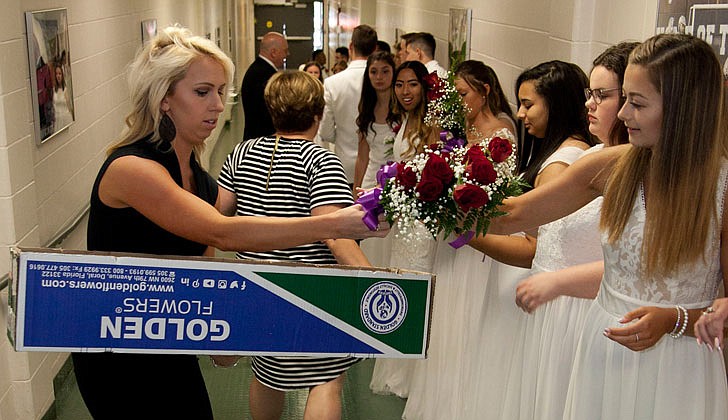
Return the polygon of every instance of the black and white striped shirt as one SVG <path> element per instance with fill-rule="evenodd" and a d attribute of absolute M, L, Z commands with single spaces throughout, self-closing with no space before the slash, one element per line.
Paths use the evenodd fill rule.
<path fill-rule="evenodd" d="M 246 216 L 309 217 L 312 209 L 324 205 L 352 205 L 353 199 L 341 162 L 337 156 L 310 141 L 299 139 L 280 138 L 276 147 L 276 138 L 272 136 L 248 140 L 237 145 L 227 158 L 221 170 L 218 180 L 219 185 L 235 194 L 237 205 L 236 214 Z M 288 249 L 265 252 L 238 252 L 238 258 L 302 262 L 320 264 L 337 263 L 326 244 L 318 242 Z"/>

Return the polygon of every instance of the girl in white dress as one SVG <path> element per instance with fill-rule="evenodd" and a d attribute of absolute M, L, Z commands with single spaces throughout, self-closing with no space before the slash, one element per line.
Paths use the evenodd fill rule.
<path fill-rule="evenodd" d="M 601 221 L 605 272 L 597 298 L 590 306 L 579 342 L 568 389 L 564 419 L 600 418 L 605 419 L 728 419 L 728 387 L 722 354 L 700 346 L 685 336 L 716 295 L 727 268 L 721 266 L 728 256 L 728 248 L 721 238 L 728 234 L 724 201 L 728 172 L 723 80 L 718 60 L 709 44 L 689 35 L 661 34 L 647 40 L 631 53 L 622 88 L 627 100 L 618 115 L 627 127 L 631 145 L 615 146 L 585 157 L 566 170 L 563 176 L 543 188 L 506 201 L 503 208 L 509 215 L 495 220 L 490 228 L 501 233 L 523 229 L 557 219 L 604 194 Z"/>
<path fill-rule="evenodd" d="M 525 311 L 534 315 L 541 325 L 540 331 L 526 339 L 524 348 L 536 348 L 537 361 L 531 378 L 535 378 L 535 394 L 524 395 L 521 402 L 528 407 L 520 407 L 521 418 L 562 419 L 571 368 L 578 340 L 587 310 L 597 293 L 603 265 L 598 226 L 601 204 L 600 196 L 573 214 L 543 226 L 539 227 L 539 239 L 530 277 L 518 284 L 516 291 L 516 303 Z M 590 149 L 587 154 L 605 147 L 628 142 L 626 128 L 617 118 L 617 113 L 624 101 L 620 96 L 628 55 L 639 43 L 623 43 L 608 49 L 595 60 L 590 79 L 590 88 L 585 90 L 590 132 L 605 142 Z M 562 275 L 561 270 L 568 267 L 578 267 L 581 272 L 593 272 L 597 275 L 583 278 Z M 591 261 L 595 264 L 580 265 Z"/>
<path fill-rule="evenodd" d="M 435 131 L 424 123 L 427 100 L 428 85 L 424 82 L 428 71 L 422 63 L 414 61 L 406 61 L 395 70 L 393 91 L 396 99 L 392 112 L 403 117 L 400 128 L 396 134 L 393 146 L 393 160 L 398 162 L 407 160 L 424 151 L 425 147 L 436 142 L 437 138 Z M 403 231 L 395 230 L 389 236 L 392 240 L 390 267 L 407 269 L 426 272 L 431 272 L 435 258 L 436 243 L 427 229 L 421 224 L 416 224 Z M 404 360 L 378 359 L 375 364 L 370 387 L 376 393 L 393 393 L 404 398 L 408 397 L 411 379 L 416 360 Z"/>
<path fill-rule="evenodd" d="M 433 271 L 437 278 L 428 358 L 416 365 L 410 395 L 405 408 L 404 417 L 408 419 L 428 419 L 459 418 L 465 394 L 468 390 L 464 378 L 470 375 L 472 360 L 479 351 L 470 346 L 468 331 L 475 327 L 472 323 L 480 309 L 487 282 L 481 276 L 490 270 L 491 258 L 484 258 L 482 253 L 470 247 L 454 248 L 449 244 L 457 235 L 447 238 L 441 238 L 437 244 L 436 258 Z M 499 137 L 511 141 L 515 147 L 516 139 L 512 130 L 513 122 L 508 104 L 495 72 L 480 61 L 467 60 L 455 69 L 455 87 L 469 109 L 466 120 L 468 145 L 477 144 L 484 140 Z"/>
<path fill-rule="evenodd" d="M 537 343 L 543 319 L 520 312 L 515 303 L 516 286 L 529 272 L 515 267 L 531 267 L 532 261 L 549 260 L 551 254 L 547 252 L 555 244 L 549 239 L 559 234 L 538 230 L 538 246 L 534 237 L 527 235 L 504 237 L 490 234 L 471 240 L 471 245 L 496 259 L 488 281 L 488 286 L 478 318 L 474 347 L 481 356 L 471 361 L 472 380 L 468 381 L 471 391 L 464 404 L 464 415 L 459 418 L 514 419 L 532 417 L 532 393 L 535 388 L 536 373 L 533 369 L 539 359 L 531 346 Z M 537 188 L 553 181 L 593 143 L 587 128 L 586 112 L 583 106 L 583 92 L 587 85 L 587 77 L 576 65 L 560 61 L 550 61 L 523 72 L 517 80 L 516 89 L 521 106 L 518 113 L 529 133 L 521 152 L 524 178 Z M 529 410 L 521 410 L 522 400 L 529 399 Z M 598 247 L 594 250 L 583 250 L 586 256 L 598 254 Z M 593 242 L 598 245 L 598 236 L 594 233 Z M 541 236 L 546 236 L 546 242 L 541 245 Z M 557 264 L 565 264 L 563 256 Z M 543 258 L 534 260 L 534 254 Z"/>
<path fill-rule="evenodd" d="M 377 186 L 376 174 L 383 164 L 393 159 L 392 148 L 395 134 L 392 127 L 399 123 L 397 116 L 390 112 L 390 104 L 393 81 L 394 63 L 391 54 L 384 52 L 378 52 L 369 56 L 365 70 L 359 107 L 359 114 L 356 121 L 358 127 L 359 143 L 357 159 L 355 165 L 354 188 L 371 189 Z M 360 243 L 361 248 L 373 266 L 382 267 L 389 267 L 392 244 L 392 235 L 384 238 L 371 238 Z M 374 390 L 377 392 L 385 390 L 377 386 Z"/>

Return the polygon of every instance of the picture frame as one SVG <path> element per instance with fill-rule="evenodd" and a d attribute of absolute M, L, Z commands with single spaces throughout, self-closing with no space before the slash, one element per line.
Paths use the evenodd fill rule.
<path fill-rule="evenodd" d="M 470 58 L 471 31 L 472 17 L 472 9 L 450 8 L 449 13 L 448 54 L 449 64 L 449 68 L 454 68 L 457 64 Z"/>
<path fill-rule="evenodd" d="M 73 87 L 71 67 L 71 54 L 68 28 L 67 9 L 61 8 L 38 11 L 29 11 L 25 12 L 29 67 L 35 138 L 39 146 L 70 126 L 76 119 L 73 98 Z"/>
<path fill-rule="evenodd" d="M 141 33 L 142 45 L 153 38 L 157 35 L 157 19 L 147 19 L 141 21 Z"/>

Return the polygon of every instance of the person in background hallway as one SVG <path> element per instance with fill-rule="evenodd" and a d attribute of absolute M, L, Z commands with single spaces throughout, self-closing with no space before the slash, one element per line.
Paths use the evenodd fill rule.
<path fill-rule="evenodd" d="M 337 62 L 332 66 L 331 71 L 332 75 L 337 74 L 344 70 L 348 69 L 348 65 L 346 61 L 342 60 Z"/>
<path fill-rule="evenodd" d="M 375 51 L 377 39 L 377 33 L 373 28 L 367 25 L 361 25 L 354 28 L 349 49 L 352 55 L 352 60 L 347 69 L 326 79 L 324 83 L 324 89 L 325 107 L 318 133 L 322 141 L 334 143 L 334 151 L 343 164 L 348 181 L 353 187 L 355 162 L 357 158 L 358 142 L 356 119 L 358 115 L 358 106 L 361 95 L 363 81 L 367 58 Z"/>
<path fill-rule="evenodd" d="M 408 38 L 414 33 L 409 33 L 405 34 L 403 33 L 397 41 L 395 45 L 394 59 L 396 68 L 407 60 L 406 57 L 407 53 L 406 48 Z"/>
<path fill-rule="evenodd" d="M 408 33 L 405 39 L 406 45 L 405 49 L 404 60 L 411 61 L 419 61 L 425 65 L 429 73 L 436 72 L 440 78 L 445 78 L 447 75 L 447 70 L 443 67 L 434 59 L 436 47 L 436 41 L 432 34 L 424 32 Z"/>
<path fill-rule="evenodd" d="M 376 50 L 374 51 L 378 52 L 383 51 L 381 52 L 386 52 L 391 54 L 391 49 L 390 45 L 386 42 L 382 40 L 378 40 Z"/>
<path fill-rule="evenodd" d="M 317 62 L 313 61 L 312 61 L 305 64 L 302 70 L 310 74 L 315 78 L 321 82 L 323 83 L 323 78 L 322 73 L 323 71 L 321 67 Z"/>
<path fill-rule="evenodd" d="M 335 52 L 334 61 L 338 63 L 339 62 L 343 61 L 348 64 L 348 63 L 350 59 L 350 48 L 348 48 L 343 46 L 341 47 L 336 48 Z"/>
<path fill-rule="evenodd" d="M 274 130 L 271 118 L 265 106 L 263 94 L 267 82 L 279 69 L 283 68 L 285 59 L 289 55 L 288 44 L 284 36 L 276 32 L 269 32 L 262 37 L 259 49 L 259 55 L 249 67 L 244 75 L 240 91 L 245 119 L 243 140 L 254 138 L 272 134 Z"/>
<path fill-rule="evenodd" d="M 604 274 L 598 295 L 588 311 L 574 360 L 563 419 L 601 418 L 606 419 L 657 419 L 674 418 L 698 420 L 728 418 L 728 387 L 723 354 L 707 346 L 699 346 L 688 336 L 704 310 L 708 313 L 721 285 L 728 285 L 728 244 L 728 212 L 724 204 L 728 175 L 726 119 L 723 81 L 719 61 L 711 46 L 694 36 L 678 34 L 659 34 L 638 45 L 630 55 L 622 89 L 626 102 L 617 115 L 627 126 L 630 144 L 610 147 L 578 160 L 554 181 L 521 196 L 505 200 L 502 210 L 508 215 L 494 219 L 491 229 L 498 233 L 527 229 L 563 217 L 603 194 L 601 217 Z"/>
<path fill-rule="evenodd" d="M 273 76 L 266 87 L 265 97 L 276 131 L 274 135 L 239 143 L 225 161 L 219 176 L 221 212 L 228 215 L 294 217 L 327 214 L 352 204 L 353 200 L 341 163 L 334 154 L 313 143 L 324 107 L 323 86 L 299 71 L 284 71 Z M 309 393 L 304 415 L 305 419 L 341 419 L 341 394 L 345 371 L 359 359 L 348 357 L 299 357 L 253 356 L 252 368 L 255 375 L 250 386 L 250 406 L 253 420 L 277 420 L 281 416 L 286 391 L 308 387 Z M 261 252 L 238 252 L 237 258 L 323 264 L 345 264 L 359 266 L 370 266 L 368 260 L 353 240 L 337 239 L 303 245 L 293 248 Z M 281 319 L 276 322 L 285 323 L 287 319 Z M 270 161 L 276 164 L 269 168 Z"/>
<path fill-rule="evenodd" d="M 327 67 L 326 68 L 327 62 L 326 55 L 322 49 L 319 49 L 312 52 L 312 60 L 318 63 L 322 70 L 322 79 L 326 79 L 329 75 L 329 71 Z"/>
<path fill-rule="evenodd" d="M 322 49 L 317 49 L 312 52 L 311 57 L 311 61 L 304 63 L 299 66 L 299 70 L 304 71 L 308 67 L 311 62 L 316 62 L 321 70 L 321 78 L 322 80 L 329 76 L 328 71 L 326 64 L 326 56 Z"/>
<path fill-rule="evenodd" d="M 92 251 L 129 252 L 161 255 L 212 256 L 215 248 L 226 250 L 267 250 L 338 238 L 360 238 L 381 235 L 389 226 L 382 221 L 380 232 L 372 232 L 360 221 L 364 213 L 360 206 L 354 206 L 321 216 L 292 218 L 230 217 L 220 214 L 217 183 L 199 165 L 198 160 L 205 140 L 214 129 L 229 95 L 234 66 L 228 57 L 211 41 L 180 27 L 168 27 L 147 43 L 131 64 L 128 75 L 132 109 L 126 120 L 126 127 L 101 167 L 91 192 L 87 239 L 88 249 Z M 72 353 L 74 372 L 84 402 L 95 419 L 146 419 L 179 418 L 212 419 L 212 410 L 196 355 L 177 354 Z"/>
<path fill-rule="evenodd" d="M 398 117 L 391 112 L 390 106 L 391 102 L 394 67 L 392 55 L 385 52 L 376 52 L 368 58 L 363 83 L 358 116 L 356 120 L 359 139 L 359 144 L 355 169 L 355 177 L 354 188 L 370 189 L 377 186 L 376 175 L 382 165 L 393 158 L 393 146 L 395 134 L 392 128 L 400 123 Z M 374 238 L 360 242 L 363 251 L 373 265 L 379 267 L 388 267 L 390 262 L 391 244 L 391 238 Z"/>

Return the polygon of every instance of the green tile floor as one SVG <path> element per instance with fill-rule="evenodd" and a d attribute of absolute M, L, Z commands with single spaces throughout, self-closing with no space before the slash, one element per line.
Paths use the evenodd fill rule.
<path fill-rule="evenodd" d="M 250 419 L 247 395 L 247 391 L 252 375 L 249 358 L 242 358 L 237 367 L 226 369 L 212 367 L 207 357 L 199 357 L 200 363 L 210 396 L 216 420 L 235 420 Z M 400 420 L 406 400 L 394 396 L 375 395 L 369 390 L 368 386 L 374 364 L 373 358 L 361 362 L 349 369 L 344 386 L 342 400 L 344 420 Z M 71 364 L 69 360 L 66 368 L 62 370 L 55 385 L 56 395 L 55 412 L 45 417 L 49 420 L 92 420 L 82 400 L 71 371 Z M 287 393 L 282 420 L 302 419 L 307 395 L 307 390 L 298 390 Z"/>

